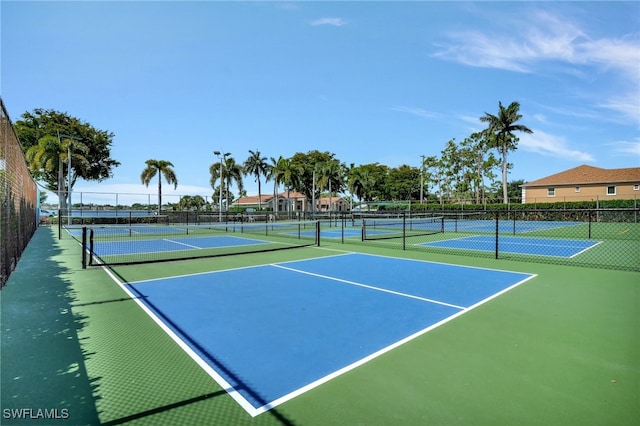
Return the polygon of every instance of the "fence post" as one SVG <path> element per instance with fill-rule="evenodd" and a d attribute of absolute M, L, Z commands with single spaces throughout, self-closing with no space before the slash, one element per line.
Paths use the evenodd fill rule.
<path fill-rule="evenodd" d="M 496 210 L 495 215 L 495 259 L 499 259 L 499 210 Z"/>
<path fill-rule="evenodd" d="M 407 213 L 403 212 L 402 219 L 402 249 L 405 250 L 406 248 L 406 214 Z"/>

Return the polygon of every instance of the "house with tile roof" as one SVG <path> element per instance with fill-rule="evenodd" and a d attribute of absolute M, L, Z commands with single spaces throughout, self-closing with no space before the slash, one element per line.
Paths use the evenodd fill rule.
<path fill-rule="evenodd" d="M 262 194 L 259 202 L 257 195 L 254 195 L 242 197 L 232 203 L 232 206 L 257 209 L 261 206 L 262 208 L 281 213 L 289 211 L 288 205 L 291 212 L 308 212 L 312 211 L 312 203 L 307 201 L 305 196 L 301 193 L 292 191 L 288 193 L 285 191 L 274 196 L 273 194 Z M 316 212 L 339 211 L 348 211 L 348 202 L 340 197 L 335 196 L 330 199 L 329 197 L 322 197 L 316 201 Z M 275 210 L 274 205 L 278 207 Z"/>
<path fill-rule="evenodd" d="M 609 169 L 600 168 L 587 165 L 581 165 L 522 185 L 522 203 L 566 201 L 590 201 L 616 199 L 637 199 L 640 195 L 640 167 L 631 168 Z"/>
<path fill-rule="evenodd" d="M 293 191 L 288 192 L 286 191 L 275 195 L 271 194 L 261 194 L 260 200 L 258 199 L 258 195 L 245 196 L 240 198 L 232 203 L 232 206 L 257 209 L 261 206 L 264 209 L 279 212 L 285 212 L 289 211 L 294 212 L 299 212 L 306 211 L 307 203 L 304 194 Z"/>

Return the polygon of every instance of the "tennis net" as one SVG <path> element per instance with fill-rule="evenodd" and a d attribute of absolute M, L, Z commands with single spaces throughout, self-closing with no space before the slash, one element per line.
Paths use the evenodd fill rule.
<path fill-rule="evenodd" d="M 444 232 L 444 217 L 407 217 L 403 216 L 399 218 L 362 219 L 362 240 L 375 240 L 399 238 L 405 238 L 415 236 L 430 235 Z"/>
<path fill-rule="evenodd" d="M 320 244 L 320 227 L 318 222 L 298 222 L 250 223 L 222 223 L 202 225 L 132 225 L 128 226 L 104 225 L 86 227 L 67 231 L 81 234 L 85 251 L 83 255 L 83 265 L 123 265 L 192 259 L 262 252 L 306 247 Z"/>

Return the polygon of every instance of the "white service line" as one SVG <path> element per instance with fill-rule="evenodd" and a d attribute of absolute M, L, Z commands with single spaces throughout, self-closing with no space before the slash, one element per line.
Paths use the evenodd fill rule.
<path fill-rule="evenodd" d="M 388 293 L 405 297 L 419 300 L 463 310 L 467 307 L 460 306 L 439 301 L 408 294 L 377 287 L 355 282 L 334 277 L 313 273 L 307 271 L 291 268 L 276 264 L 271 264 L 271 266 L 299 273 L 331 280 L 353 285 L 378 291 Z"/>

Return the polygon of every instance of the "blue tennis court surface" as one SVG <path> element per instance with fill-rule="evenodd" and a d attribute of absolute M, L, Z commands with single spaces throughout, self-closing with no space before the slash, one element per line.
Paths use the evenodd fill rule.
<path fill-rule="evenodd" d="M 562 257 L 571 258 L 599 244 L 599 241 L 583 240 L 558 239 L 523 237 L 514 237 L 500 236 L 498 240 L 498 251 L 508 253 Z M 495 250 L 495 245 L 496 241 L 495 236 L 471 236 L 466 237 L 422 243 L 421 246 L 487 251 L 491 252 Z"/>
<path fill-rule="evenodd" d="M 137 299 L 194 358 L 250 414 L 255 416 L 432 329 L 505 291 L 534 277 L 530 274 L 459 266 L 361 254 L 350 253 L 320 258 L 131 283 L 125 286 Z"/>
<path fill-rule="evenodd" d="M 211 248 L 262 244 L 266 244 L 266 241 L 232 236 L 207 236 L 203 237 L 194 237 L 151 239 L 140 240 L 106 241 L 101 242 L 94 247 L 94 254 L 103 257 L 115 255 L 137 254 L 192 250 L 197 250 Z"/>

